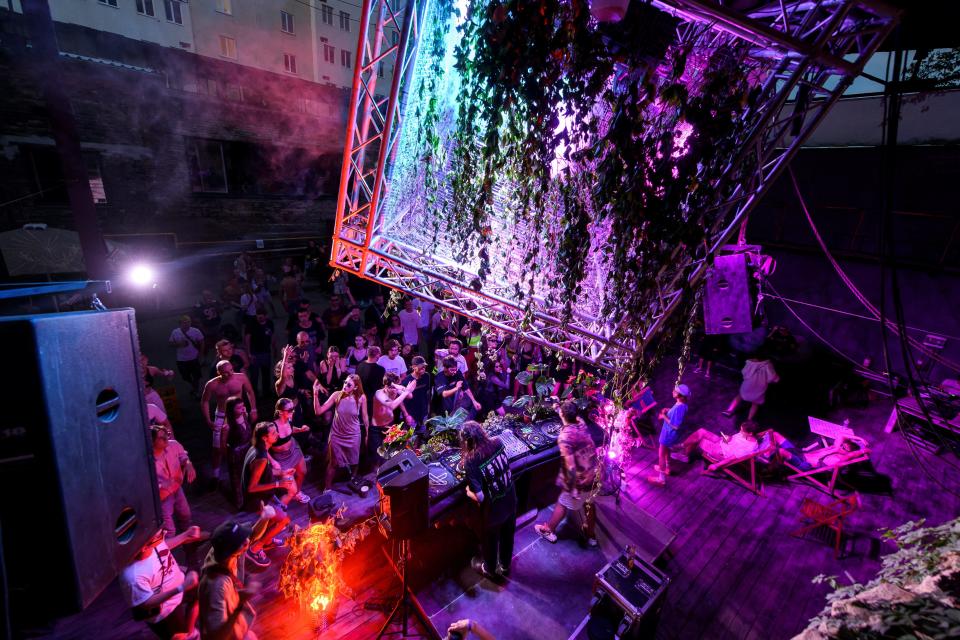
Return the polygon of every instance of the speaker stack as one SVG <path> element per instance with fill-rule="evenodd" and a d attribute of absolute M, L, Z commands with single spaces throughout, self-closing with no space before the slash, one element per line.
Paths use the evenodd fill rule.
<path fill-rule="evenodd" d="M 427 529 L 429 525 L 429 476 L 428 467 L 409 449 L 401 452 L 383 463 L 377 474 L 378 488 L 384 500 L 384 512 L 388 515 L 391 529 L 391 535 L 398 539 L 409 540 Z"/>
<path fill-rule="evenodd" d="M 138 358 L 138 341 L 133 309 L 106 311 L 0 318 L 0 344 L 4 344 L 6 373 L 2 387 L 3 410 L 0 414 L 0 514 L 4 563 L 13 614 L 28 617 L 35 611 L 49 618 L 86 608 L 121 571 L 160 526 L 161 515 Z"/>
<path fill-rule="evenodd" d="M 703 304 L 705 333 L 709 335 L 747 333 L 754 329 L 754 310 L 757 292 L 751 273 L 747 252 L 742 251 L 731 255 L 718 255 L 706 276 Z M 759 247 L 748 246 L 741 249 L 755 249 L 759 251 Z"/>

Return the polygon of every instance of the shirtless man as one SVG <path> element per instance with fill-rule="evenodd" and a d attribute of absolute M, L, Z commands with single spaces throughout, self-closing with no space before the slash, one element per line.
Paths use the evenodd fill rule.
<path fill-rule="evenodd" d="M 252 423 L 256 423 L 257 419 L 256 401 L 252 387 L 246 375 L 242 373 L 234 373 L 232 364 L 227 360 L 221 360 L 216 365 L 217 376 L 208 381 L 204 387 L 201 399 L 201 408 L 205 422 L 213 433 L 213 451 L 212 456 L 213 476 L 214 482 L 219 480 L 221 462 L 227 450 L 227 439 L 228 429 L 224 428 L 225 420 L 225 407 L 228 398 L 234 395 L 244 397 L 250 408 L 249 416 Z M 214 419 L 210 417 L 209 404 L 212 398 L 216 404 Z"/>
<path fill-rule="evenodd" d="M 376 459 L 378 447 L 383 443 L 386 430 L 395 423 L 394 415 L 398 408 L 402 411 L 405 421 L 412 426 L 414 422 L 402 402 L 411 395 L 416 387 L 416 379 L 404 386 L 399 384 L 400 377 L 394 373 L 386 372 L 383 381 L 383 387 L 374 393 L 374 400 L 368 448 L 371 457 Z"/>

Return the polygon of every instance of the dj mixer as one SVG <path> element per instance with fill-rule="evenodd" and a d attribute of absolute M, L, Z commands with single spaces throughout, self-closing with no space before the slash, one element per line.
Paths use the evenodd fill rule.
<path fill-rule="evenodd" d="M 523 456 L 530 452 L 530 447 L 520 438 L 513 432 L 509 430 L 503 430 L 497 437 L 504 446 L 508 457 L 510 461 Z"/>

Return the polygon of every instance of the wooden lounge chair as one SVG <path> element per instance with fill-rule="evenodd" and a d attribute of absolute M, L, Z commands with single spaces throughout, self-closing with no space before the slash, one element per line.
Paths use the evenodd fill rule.
<path fill-rule="evenodd" d="M 734 481 L 757 495 L 762 495 L 762 486 L 759 472 L 775 457 L 778 445 L 771 429 L 757 434 L 757 439 L 761 446 L 755 451 L 738 457 L 715 459 L 705 451 L 700 450 L 704 460 L 710 463 L 705 471 L 726 475 Z"/>
<path fill-rule="evenodd" d="M 796 460 L 783 458 L 782 463 L 791 471 L 786 480 L 806 481 L 823 490 L 836 498 L 838 486 L 841 482 L 841 473 L 846 468 L 869 460 L 870 451 L 866 441 L 856 436 L 852 429 L 809 417 L 811 432 L 819 436 L 817 443 L 802 452 L 802 457 L 806 465 L 798 464 Z"/>
<path fill-rule="evenodd" d="M 834 534 L 834 545 L 835 558 L 839 558 L 844 524 L 845 519 L 860 508 L 859 494 L 854 493 L 849 496 L 834 501 L 827 504 L 822 504 L 808 498 L 803 499 L 800 509 L 800 518 L 808 522 L 804 526 L 794 531 L 790 535 L 797 537 L 802 537 L 815 529 L 822 528 Z"/>

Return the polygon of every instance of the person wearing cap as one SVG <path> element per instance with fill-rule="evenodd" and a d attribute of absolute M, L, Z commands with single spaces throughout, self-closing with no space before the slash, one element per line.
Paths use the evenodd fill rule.
<path fill-rule="evenodd" d="M 194 525 L 179 535 L 164 538 L 164 529 L 160 529 L 148 540 L 121 574 L 119 582 L 126 600 L 131 607 L 134 619 L 144 621 L 158 637 L 166 639 L 190 639 L 199 637 L 195 629 L 198 615 L 196 593 L 198 578 L 196 571 L 184 572 L 172 554 L 172 549 L 185 543 L 196 542 L 203 538 L 199 528 Z"/>
<path fill-rule="evenodd" d="M 410 372 L 401 382 L 407 388 L 415 381 L 414 387 L 411 393 L 404 401 L 404 405 L 415 426 L 417 434 L 421 436 L 425 434 L 425 422 L 429 414 L 432 387 L 427 369 L 427 363 L 424 357 L 418 355 L 413 357 L 411 361 Z"/>
<path fill-rule="evenodd" d="M 253 539 L 258 539 L 266 533 L 274 510 L 268 506 L 263 508 L 260 519 L 252 526 L 231 519 L 217 527 L 211 538 L 212 545 L 204 564 L 199 585 L 200 634 L 206 640 L 256 640 L 257 636 L 251 628 L 257 613 L 250 600 L 259 591 L 260 585 L 257 581 L 245 582 L 243 558 Z"/>
<path fill-rule="evenodd" d="M 687 411 L 687 401 L 690 395 L 690 388 L 684 384 L 680 384 L 673 390 L 674 405 L 668 409 L 664 408 L 660 411 L 659 418 L 662 422 L 661 431 L 659 437 L 658 464 L 654 465 L 655 475 L 649 476 L 647 481 L 661 486 L 666 483 L 666 475 L 670 475 L 669 460 L 670 447 L 679 443 L 680 439 L 679 431 Z"/>
<path fill-rule="evenodd" d="M 556 482 L 561 489 L 561 493 L 548 522 L 535 525 L 535 531 L 548 542 L 555 543 L 558 539 L 555 532 L 569 511 L 579 512 L 583 509 L 584 520 L 581 530 L 588 547 L 596 547 L 598 543 L 595 536 L 595 520 L 596 510 L 592 503 L 591 493 L 597 477 L 596 467 L 597 461 L 595 445 L 586 423 L 580 416 L 576 403 L 570 399 L 561 404 L 558 412 L 563 425 L 558 436 L 557 444 L 560 451 L 562 466 Z"/>

